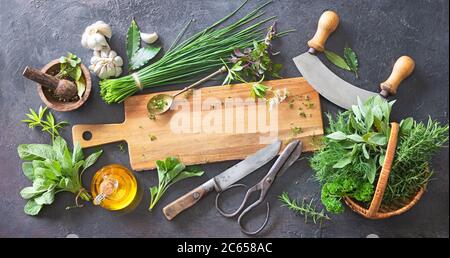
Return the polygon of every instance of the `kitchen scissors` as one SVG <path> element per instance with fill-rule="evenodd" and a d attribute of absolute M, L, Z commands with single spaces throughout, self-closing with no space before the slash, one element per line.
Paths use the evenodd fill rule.
<path fill-rule="evenodd" d="M 288 144 L 279 156 L 264 178 L 252 187 L 248 189 L 239 207 L 236 211 L 229 213 L 225 212 L 219 205 L 219 200 L 222 193 L 232 188 L 239 187 L 248 187 L 243 184 L 235 184 L 230 186 L 217 194 L 215 202 L 215 206 L 219 213 L 225 217 L 233 217 L 241 212 L 238 218 L 238 223 L 242 232 L 248 235 L 256 235 L 262 231 L 268 222 L 270 210 L 269 202 L 267 202 L 267 208 L 265 220 L 261 226 L 255 231 L 248 231 L 242 224 L 242 218 L 254 208 L 263 202 L 276 177 L 281 175 L 300 157 L 303 146 L 302 141 L 296 140 Z M 243 209 L 252 193 L 260 191 L 259 199 Z"/>

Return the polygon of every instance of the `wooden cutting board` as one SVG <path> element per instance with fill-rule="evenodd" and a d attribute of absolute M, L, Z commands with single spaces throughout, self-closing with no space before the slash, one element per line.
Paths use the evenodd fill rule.
<path fill-rule="evenodd" d="M 131 166 L 133 170 L 141 171 L 155 168 L 155 161 L 170 156 L 177 156 L 186 164 L 200 164 L 221 161 L 242 159 L 262 148 L 272 140 L 278 137 L 285 143 L 294 138 L 302 140 L 304 144 L 304 151 L 310 151 L 318 148 L 316 138 L 323 135 L 323 128 L 319 97 L 318 93 L 301 77 L 268 81 L 263 83 L 274 90 L 287 88 L 289 94 L 287 99 L 269 111 L 269 104 L 262 101 L 258 103 L 248 95 L 252 84 L 237 84 L 226 86 L 208 87 L 196 90 L 192 94 L 178 96 L 174 102 L 173 109 L 155 119 L 149 118 L 146 106 L 148 101 L 154 94 L 138 95 L 127 98 L 124 103 L 125 115 L 125 122 L 116 124 L 92 124 L 76 125 L 72 127 L 73 140 L 79 142 L 83 148 L 121 141 L 127 141 Z M 91 138 L 86 137 L 90 132 Z"/>

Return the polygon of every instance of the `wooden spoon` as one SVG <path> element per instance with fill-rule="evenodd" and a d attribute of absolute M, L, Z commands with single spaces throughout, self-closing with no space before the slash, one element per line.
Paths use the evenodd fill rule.
<path fill-rule="evenodd" d="M 44 73 L 37 69 L 33 68 L 27 66 L 23 72 L 23 76 L 42 85 L 42 86 L 53 90 L 54 94 L 58 97 L 60 97 L 66 100 L 70 100 L 77 95 L 77 87 L 75 83 L 71 81 L 64 79 L 59 79 L 55 77 L 48 74 Z"/>

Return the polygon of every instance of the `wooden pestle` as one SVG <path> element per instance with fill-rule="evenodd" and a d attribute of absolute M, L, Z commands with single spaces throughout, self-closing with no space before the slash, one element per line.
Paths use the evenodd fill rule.
<path fill-rule="evenodd" d="M 23 76 L 42 85 L 42 86 L 47 88 L 52 89 L 55 95 L 62 98 L 66 100 L 70 100 L 77 95 L 77 87 L 74 82 L 67 80 L 63 79 L 59 79 L 54 76 L 44 73 L 37 69 L 33 68 L 27 66 L 23 72 Z"/>

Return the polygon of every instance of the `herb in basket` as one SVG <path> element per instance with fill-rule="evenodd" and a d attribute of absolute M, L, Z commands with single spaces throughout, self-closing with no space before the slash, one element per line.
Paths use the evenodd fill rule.
<path fill-rule="evenodd" d="M 316 173 L 316 177 L 322 185 L 321 199 L 328 212 L 339 213 L 343 211 L 342 201 L 344 197 L 349 197 L 358 201 L 367 207 L 373 197 L 375 186 L 378 179 L 380 169 L 383 163 L 390 132 L 390 126 L 389 122 L 391 109 L 394 102 L 389 102 L 379 96 L 368 99 L 364 104 L 360 101 L 349 110 L 334 116 L 328 115 L 329 125 L 322 149 L 316 152 L 309 162 Z M 426 124 L 414 121 L 411 117 L 401 121 L 399 137 L 396 152 L 382 204 L 387 205 L 408 199 L 426 185 L 430 178 L 432 172 L 427 172 L 431 157 L 448 141 L 448 125 L 443 125 L 430 119 Z"/>
<path fill-rule="evenodd" d="M 244 28 L 241 28 L 260 17 L 265 13 L 261 10 L 271 2 L 264 4 L 237 21 L 227 26 L 220 28 L 216 28 L 223 23 L 236 13 L 248 1 L 245 1 L 240 7 L 230 14 L 181 43 L 169 49 L 162 58 L 153 63 L 130 75 L 115 79 L 104 80 L 100 82 L 100 90 L 103 100 L 107 103 L 115 103 L 124 101 L 124 99 L 143 89 L 158 86 L 190 82 L 194 79 L 218 69 L 222 66 L 222 59 L 227 58 L 234 49 L 244 49 L 253 45 L 253 42 L 259 42 L 263 40 L 264 33 L 260 28 L 263 24 L 275 18 L 273 16 L 257 22 Z M 280 33 L 276 36 L 282 36 L 284 33 Z"/>

